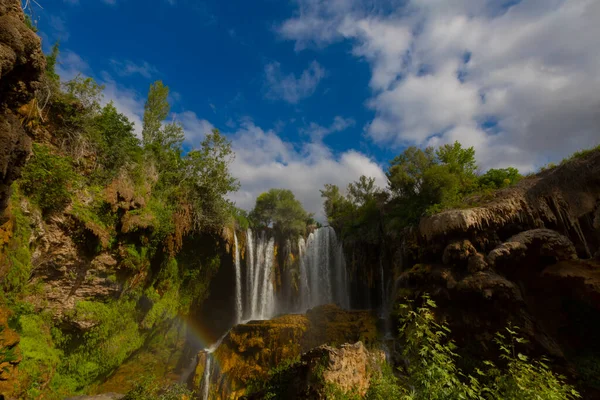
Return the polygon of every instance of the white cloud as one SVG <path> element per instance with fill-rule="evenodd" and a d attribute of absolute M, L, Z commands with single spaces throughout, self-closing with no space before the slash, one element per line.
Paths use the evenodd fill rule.
<path fill-rule="evenodd" d="M 238 206 L 245 209 L 252 209 L 256 198 L 259 194 L 272 188 L 283 188 L 292 190 L 308 211 L 316 214 L 317 218 L 323 220 L 322 200 L 319 190 L 327 183 L 336 184 L 343 188 L 363 175 L 375 177 L 378 185 L 385 187 L 386 179 L 382 169 L 377 163 L 363 154 L 355 151 L 348 151 L 337 156 L 325 145 L 318 141 L 304 143 L 298 148 L 285 141 L 272 130 L 264 130 L 248 120 L 241 123 L 241 127 L 231 137 L 236 157 L 232 167 L 232 173 L 241 181 L 241 190 L 231 196 Z M 347 119 L 343 124 L 339 118 L 331 126 L 342 130 L 341 125 L 348 124 Z"/>
<path fill-rule="evenodd" d="M 117 74 L 121 76 L 129 76 L 137 74 L 149 79 L 150 78 L 158 73 L 158 70 L 152 65 L 145 61 L 138 63 L 128 60 L 123 62 L 112 59 L 110 62 L 112 67 Z"/>
<path fill-rule="evenodd" d="M 600 34 L 600 2 L 593 0 L 523 0 L 508 7 L 494 0 L 386 0 L 367 2 L 356 0 L 298 0 L 298 12 L 279 27 L 279 33 L 285 38 L 294 40 L 298 50 L 311 46 L 324 46 L 340 40 L 351 40 L 354 55 L 369 61 L 372 72 L 370 86 L 374 93 L 367 104 L 375 113 L 373 120 L 365 127 L 367 135 L 379 144 L 399 147 L 409 144 L 423 145 L 458 140 L 476 147 L 480 163 L 486 167 L 513 164 L 527 168 L 560 158 L 578 149 L 598 144 L 600 120 L 600 54 L 595 43 Z"/>
<path fill-rule="evenodd" d="M 53 32 L 54 41 L 66 42 L 70 38 L 70 34 L 67 28 L 65 19 L 62 17 L 54 15 L 50 15 L 48 21 L 49 25 Z"/>
<path fill-rule="evenodd" d="M 211 132 L 215 128 L 214 125 L 207 120 L 199 118 L 194 111 L 185 111 L 174 116 L 183 126 L 187 143 L 193 148 L 197 148 L 207 134 Z"/>
<path fill-rule="evenodd" d="M 274 62 L 266 65 L 265 70 L 265 82 L 267 91 L 266 96 L 272 99 L 281 99 L 289 103 L 296 104 L 301 100 L 310 96 L 314 93 L 320 81 L 325 77 L 326 73 L 325 69 L 317 62 L 313 61 L 307 69 L 303 71 L 299 78 L 292 73 L 287 75 L 282 72 L 280 63 Z"/>
<path fill-rule="evenodd" d="M 315 123 L 310 123 L 308 127 L 301 130 L 301 132 L 307 134 L 311 137 L 314 142 L 319 142 L 325 137 L 330 134 L 343 131 L 355 125 L 355 120 L 351 118 L 346 118 L 339 116 L 335 116 L 333 121 L 328 127 L 324 127 Z"/>

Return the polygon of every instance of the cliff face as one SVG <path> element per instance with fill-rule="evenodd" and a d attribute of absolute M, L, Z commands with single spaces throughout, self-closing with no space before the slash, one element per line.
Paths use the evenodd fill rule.
<path fill-rule="evenodd" d="M 40 82 L 45 66 L 45 59 L 42 53 L 40 39 L 25 23 L 25 18 L 19 0 L 0 0 L 0 216 L 8 204 L 10 187 L 13 181 L 19 177 L 21 168 L 25 163 L 31 150 L 31 140 L 23 126 L 17 112 L 20 107 L 33 99 L 36 90 L 42 86 Z"/>
<path fill-rule="evenodd" d="M 266 380 L 270 369 L 285 361 L 295 359 L 308 350 L 325 343 L 332 344 L 361 341 L 367 344 L 373 344 L 377 338 L 376 319 L 369 311 L 345 311 L 333 305 L 323 305 L 310 310 L 305 314 L 284 315 L 268 321 L 253 321 L 235 326 L 227 334 L 217 349 L 211 354 L 200 352 L 197 367 L 192 379 L 194 388 L 200 392 L 203 386 L 202 379 L 205 374 L 207 356 L 212 359 L 210 392 L 217 398 L 223 399 L 236 398 L 245 393 L 247 386 L 255 379 Z"/>
<path fill-rule="evenodd" d="M 422 220 L 417 230 L 408 235 L 403 247 L 404 271 L 397 282 L 396 301 L 425 292 L 431 293 L 440 306 L 440 316 L 447 319 L 459 344 L 468 345 L 470 355 L 478 357 L 486 353 L 495 332 L 500 330 L 510 321 L 520 327 L 531 343 L 530 350 L 550 355 L 567 367 L 568 371 L 584 381 L 584 386 L 596 386 L 600 381 L 595 377 L 590 380 L 585 377 L 590 374 L 589 363 L 600 358 L 600 346 L 596 343 L 600 330 L 600 152 L 595 151 L 560 166 L 525 179 L 516 186 L 497 192 L 493 201 L 476 208 L 447 211 Z"/>

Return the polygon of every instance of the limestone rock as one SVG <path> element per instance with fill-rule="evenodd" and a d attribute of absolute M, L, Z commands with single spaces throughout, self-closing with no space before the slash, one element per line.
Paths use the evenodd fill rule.
<path fill-rule="evenodd" d="M 512 237 L 505 243 L 493 250 L 488 257 L 490 264 L 499 269 L 511 267 L 513 268 L 521 263 L 527 263 L 528 266 L 540 263 L 540 259 L 544 257 L 546 263 L 567 260 L 577 259 L 577 253 L 573 244 L 567 237 L 548 229 L 536 229 L 520 233 Z"/>
<path fill-rule="evenodd" d="M 474 255 L 470 257 L 469 257 L 467 266 L 468 270 L 470 273 L 474 273 L 484 271 L 488 269 L 488 265 L 483 254 L 479 253 L 478 253 Z"/>
<path fill-rule="evenodd" d="M 475 248 L 470 241 L 465 239 L 466 240 L 454 241 L 447 245 L 444 250 L 442 259 L 444 264 L 446 265 L 465 266 L 469 258 L 477 253 Z"/>
<path fill-rule="evenodd" d="M 291 367 L 284 379 L 279 379 L 277 383 L 278 397 L 293 400 L 307 399 L 316 400 L 331 398 L 331 390 L 335 390 L 337 396 L 349 395 L 363 397 L 369 388 L 372 372 L 377 370 L 385 360 L 385 356 L 382 351 L 368 351 L 360 341 L 354 344 L 343 344 L 338 347 L 323 345 L 313 349 L 302 355 L 299 362 Z M 265 400 L 272 397 L 272 393 L 259 392 L 242 398 L 248 400 Z"/>
<path fill-rule="evenodd" d="M 328 343 L 363 342 L 371 345 L 377 340 L 376 317 L 368 311 L 345 311 L 334 305 L 322 305 L 311 310 L 306 314 L 295 314 L 280 316 L 268 321 L 251 321 L 232 328 L 212 355 L 219 362 L 211 370 L 211 393 L 222 399 L 236 398 L 244 394 L 247 385 L 255 378 L 266 379 L 269 370 L 283 361 L 293 359 L 310 349 Z M 200 390 L 206 362 L 206 352 L 201 352 L 198 357 L 198 365 L 192 378 L 194 390 Z"/>
<path fill-rule="evenodd" d="M 22 125 L 16 114 L 17 109 L 32 99 L 36 90 L 39 86 L 45 66 L 45 59 L 42 52 L 40 39 L 25 23 L 25 18 L 19 0 L 0 0 L 0 152 L 0 217 L 3 213 L 8 203 L 10 187 L 13 181 L 19 178 L 21 169 L 26 161 L 31 149 L 31 140 Z"/>

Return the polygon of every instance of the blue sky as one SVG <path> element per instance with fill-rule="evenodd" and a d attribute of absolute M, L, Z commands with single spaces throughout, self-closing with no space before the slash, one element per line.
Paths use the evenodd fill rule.
<path fill-rule="evenodd" d="M 600 52 L 594 38 L 600 37 L 600 3 L 593 0 L 525 0 L 521 1 L 451 0 L 256 0 L 252 1 L 134 0 L 38 0 L 43 8 L 32 8 L 46 49 L 59 38 L 62 50 L 60 72 L 65 80 L 81 73 L 106 84 L 105 96 L 139 126 L 148 84 L 160 78 L 172 89 L 172 115 L 184 124 L 189 146 L 197 145 L 206 131 L 215 126 L 228 135 L 238 156 L 231 168 L 243 187 L 233 198 L 242 207 L 251 208 L 256 195 L 272 186 L 293 189 L 309 211 L 320 213 L 319 189 L 327 182 L 343 186 L 363 174 L 373 176 L 383 186 L 386 163 L 408 145 L 437 145 L 457 140 L 476 148 L 481 168 L 514 165 L 527 171 L 579 149 L 597 144 L 600 137 Z"/>

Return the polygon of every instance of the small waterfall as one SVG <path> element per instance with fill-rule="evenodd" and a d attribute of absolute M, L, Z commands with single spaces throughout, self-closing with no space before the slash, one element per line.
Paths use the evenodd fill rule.
<path fill-rule="evenodd" d="M 214 351 L 218 348 L 224 339 L 230 331 L 229 330 L 217 340 L 217 342 L 212 345 L 208 348 L 204 350 L 206 353 L 205 363 L 205 367 L 201 383 L 202 396 L 202 400 L 208 400 L 210 389 L 210 381 L 212 373 L 212 363 L 213 355 Z"/>
<path fill-rule="evenodd" d="M 247 295 L 246 304 L 246 314 L 245 318 L 250 318 L 252 314 L 253 294 L 252 288 L 254 287 L 254 246 L 253 233 L 251 229 L 247 229 L 247 234 L 246 262 L 247 269 L 246 274 L 246 297 Z"/>
<path fill-rule="evenodd" d="M 208 400 L 210 386 L 211 366 L 212 355 L 210 353 L 206 355 L 206 362 L 202 380 L 202 400 Z"/>
<path fill-rule="evenodd" d="M 236 316 L 235 324 L 237 324 L 241 321 L 243 316 L 242 293 L 241 275 L 240 258 L 240 253 L 237 236 L 234 230 L 235 261 L 235 277 L 236 281 L 235 285 L 236 301 Z"/>

